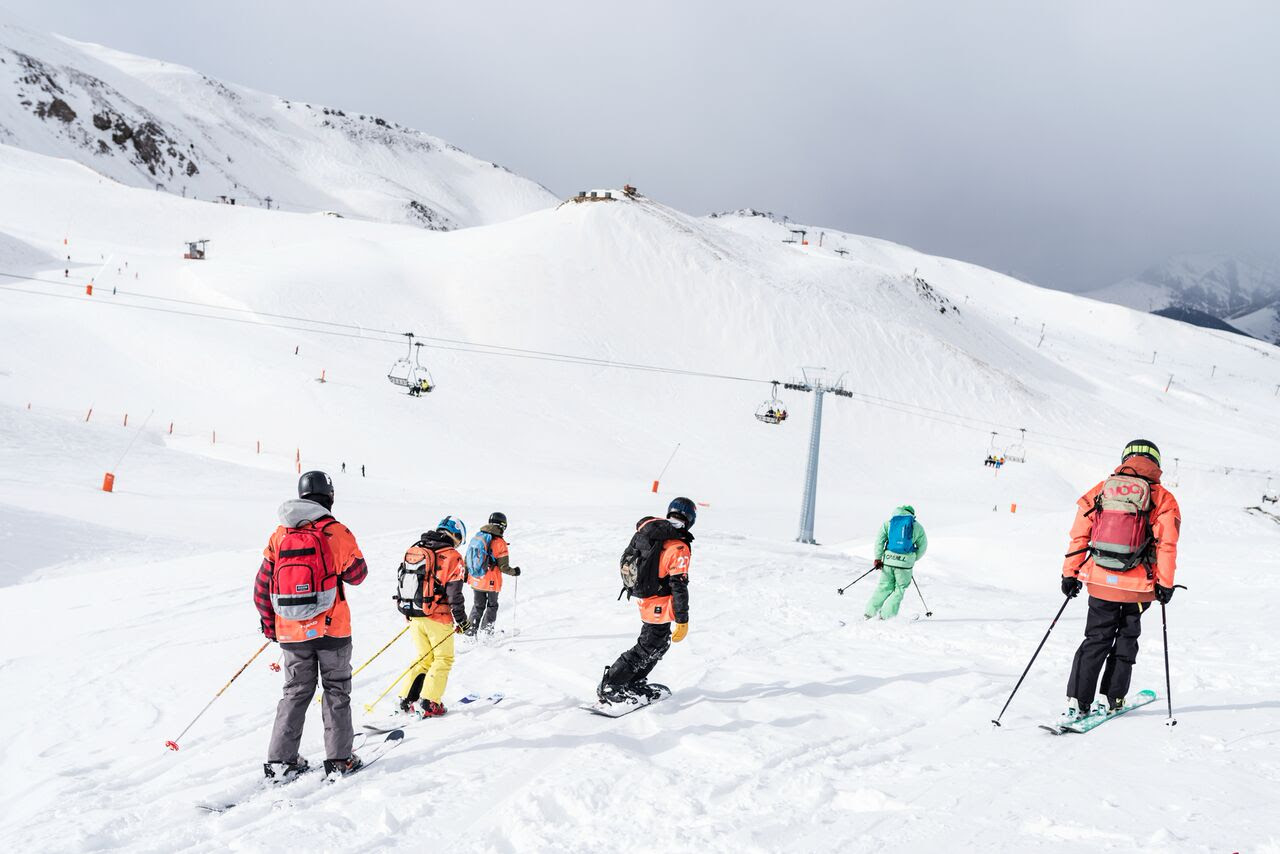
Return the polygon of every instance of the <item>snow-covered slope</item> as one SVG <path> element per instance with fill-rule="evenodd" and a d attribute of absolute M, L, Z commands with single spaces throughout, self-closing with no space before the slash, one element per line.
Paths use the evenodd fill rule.
<path fill-rule="evenodd" d="M 451 232 L 198 203 L 113 183 L 78 165 L 0 146 L 0 249 L 17 278 L 0 278 L 0 642 L 6 702 L 0 704 L 0 835 L 13 850 L 214 851 L 276 838 L 327 850 L 380 850 L 429 832 L 439 845 L 489 851 L 708 850 L 1262 850 L 1277 843 L 1266 805 L 1277 780 L 1274 674 L 1280 658 L 1256 607 L 1280 593 L 1280 526 L 1254 505 L 1280 448 L 1276 347 L 1024 284 L 986 270 L 869 238 L 809 228 L 809 245 L 782 243 L 794 226 L 744 214 L 695 219 L 649 199 L 563 205 L 500 224 Z M 260 644 L 248 588 L 278 502 L 293 493 L 296 458 L 337 474 L 338 514 L 358 534 L 372 572 L 351 594 L 357 663 L 367 660 L 404 625 L 389 604 L 393 568 L 415 534 L 452 512 L 474 526 L 495 508 L 509 513 L 513 556 L 525 573 L 504 592 L 500 622 L 519 636 L 459 656 L 445 698 L 451 714 L 413 727 L 403 748 L 364 774 L 331 788 L 310 781 L 212 817 L 192 805 L 244 792 L 257 775 L 280 683 L 263 654 L 171 753 L 162 749 Z M 1073 602 L 997 732 L 989 725 L 1060 602 L 1057 575 L 1075 498 L 1110 468 L 1122 443 L 1141 434 L 1161 444 L 1184 515 L 1179 594 L 1169 611 L 1177 728 L 1164 728 L 1156 706 L 1076 740 L 1052 740 L 1034 725 L 1056 713 L 1085 608 Z M 617 601 L 616 559 L 635 520 L 682 492 L 702 502 L 692 569 L 692 630 L 654 673 L 676 690 L 670 701 L 614 723 L 576 709 L 639 626 L 633 604 Z M 862 622 L 868 579 L 839 597 L 833 589 L 864 573 L 877 525 L 902 500 L 916 504 L 932 544 L 917 577 L 934 617 L 910 599 L 897 623 Z M 821 548 L 794 544 L 811 400 L 783 391 L 793 417 L 776 428 L 754 421 L 753 409 L 801 366 L 824 366 L 856 395 L 826 398 L 817 527 Z M 438 390 L 414 400 L 384 379 L 408 329 L 422 335 Z M 411 661 L 397 644 L 355 678 L 355 704 L 371 702 Z M 1134 686 L 1163 689 L 1158 626 L 1150 615 Z M 671 367 L 675 374 L 548 360 L 550 353 Z M 1027 463 L 985 469 L 984 455 L 1016 444 L 1024 426 Z M 208 261 L 181 261 L 182 239 L 212 238 Z M 463 710 L 459 696 L 505 691 L 498 707 Z M 303 751 L 320 760 L 319 720 L 310 720 Z M 646 792 L 657 803 L 650 823 L 636 821 Z M 114 494 L 97 489 L 106 470 L 118 475 Z M 678 442 L 657 496 L 648 490 Z"/>
<path fill-rule="evenodd" d="M 1257 310 L 1235 318 L 1230 322 L 1233 326 L 1256 338 L 1276 344 L 1280 344 L 1280 299 L 1275 302 Z"/>
<path fill-rule="evenodd" d="M 472 157 L 441 140 L 376 116 L 287 100 L 213 79 L 187 67 L 130 55 L 104 47 L 31 33 L 0 19 L 0 142 L 77 161 L 122 183 L 210 201 L 224 196 L 240 205 L 271 206 L 297 211 L 330 210 L 344 215 L 417 225 L 439 230 L 497 222 L 553 205 L 556 200 L 548 190 L 497 165 Z"/>
<path fill-rule="evenodd" d="M 1280 262 L 1263 258 L 1243 258 L 1223 253 L 1179 254 L 1139 275 L 1085 294 L 1091 298 L 1126 306 L 1142 311 L 1158 311 L 1169 308 L 1183 308 L 1205 313 L 1250 334 L 1260 325 L 1256 320 L 1245 320 L 1248 316 L 1280 306 Z M 1274 334 L 1258 336 L 1270 341 L 1276 340 Z M 1271 328 L 1263 323 L 1264 330 Z"/>

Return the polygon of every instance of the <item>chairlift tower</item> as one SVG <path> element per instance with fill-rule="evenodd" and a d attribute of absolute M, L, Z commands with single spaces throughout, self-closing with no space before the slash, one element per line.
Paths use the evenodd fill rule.
<path fill-rule="evenodd" d="M 826 384 L 821 378 L 822 368 L 802 368 L 802 379 L 783 384 L 786 389 L 814 394 L 814 402 L 805 483 L 797 542 L 808 544 L 816 544 L 813 534 L 814 526 L 819 457 L 824 396 L 828 393 L 843 397 L 852 398 L 853 394 L 844 388 L 843 375 L 834 384 Z"/>

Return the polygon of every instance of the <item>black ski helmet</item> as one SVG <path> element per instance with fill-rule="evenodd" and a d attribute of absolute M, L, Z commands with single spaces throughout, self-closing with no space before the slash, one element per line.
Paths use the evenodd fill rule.
<path fill-rule="evenodd" d="M 1142 456 L 1154 462 L 1158 467 L 1161 463 L 1160 458 L 1160 452 L 1155 443 L 1145 439 L 1136 439 L 1131 441 L 1126 445 L 1122 454 L 1122 462 L 1133 456 Z"/>
<path fill-rule="evenodd" d="M 677 497 L 671 501 L 668 507 L 667 514 L 668 518 L 673 517 L 679 518 L 685 523 L 686 527 L 690 528 L 695 524 L 697 513 L 695 503 L 690 499 L 686 497 Z"/>
<path fill-rule="evenodd" d="M 505 529 L 508 524 L 507 516 L 504 513 L 495 511 L 489 515 L 488 523 L 492 525 L 497 525 Z"/>
<path fill-rule="evenodd" d="M 311 500 L 323 506 L 327 509 L 332 509 L 335 492 L 333 482 L 329 475 L 323 471 L 313 470 L 301 475 L 298 482 L 298 494 L 300 498 Z"/>

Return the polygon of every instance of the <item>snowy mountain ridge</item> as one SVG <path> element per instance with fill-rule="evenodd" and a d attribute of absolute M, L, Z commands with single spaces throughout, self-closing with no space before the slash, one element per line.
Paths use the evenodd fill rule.
<path fill-rule="evenodd" d="M 0 19 L 0 142 L 77 161 L 121 183 L 205 200 L 236 199 L 236 203 L 301 211 L 331 210 L 344 215 L 411 224 L 436 231 L 501 221 L 555 204 L 556 198 L 543 186 L 465 153 L 435 137 L 371 115 L 291 101 L 216 80 L 189 68 L 58 37 L 35 34 Z"/>
<path fill-rule="evenodd" d="M 1211 316 L 1253 336 L 1272 342 L 1280 340 L 1280 323 L 1276 319 L 1280 304 L 1280 260 L 1261 257 L 1245 257 L 1224 253 L 1198 253 L 1177 255 L 1134 276 L 1083 295 L 1143 311 L 1158 312 L 1168 309 L 1179 309 Z"/>

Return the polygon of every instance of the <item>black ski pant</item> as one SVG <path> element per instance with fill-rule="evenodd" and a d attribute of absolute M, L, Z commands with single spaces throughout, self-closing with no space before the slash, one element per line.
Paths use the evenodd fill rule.
<path fill-rule="evenodd" d="M 605 679 L 607 684 L 617 686 L 627 686 L 646 679 L 650 673 L 669 648 L 671 643 L 671 631 L 669 623 L 658 624 L 644 623 L 636 644 L 621 654 L 608 670 Z"/>
<path fill-rule="evenodd" d="M 498 591 L 487 591 L 479 589 L 473 589 L 473 606 L 469 620 L 478 629 L 491 629 L 496 620 L 496 616 L 498 609 Z"/>
<path fill-rule="evenodd" d="M 1109 701 L 1126 696 L 1130 686 L 1132 670 L 1138 652 L 1142 613 L 1150 608 L 1150 603 L 1118 603 L 1090 596 L 1084 638 L 1074 657 L 1067 687 L 1067 696 L 1076 698 L 1082 708 L 1087 709 L 1099 691 Z"/>

